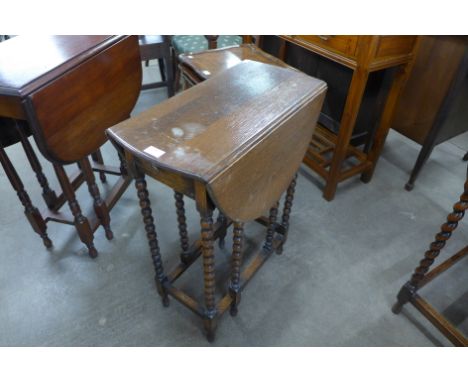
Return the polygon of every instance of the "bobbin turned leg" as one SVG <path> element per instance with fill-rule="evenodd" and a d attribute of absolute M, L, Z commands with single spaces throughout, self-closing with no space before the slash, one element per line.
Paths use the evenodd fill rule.
<path fill-rule="evenodd" d="M 284 229 L 284 235 L 281 241 L 281 243 L 278 247 L 276 251 L 277 254 L 281 254 L 283 250 L 283 247 L 287 240 L 288 233 L 289 227 L 289 220 L 293 202 L 296 184 L 297 176 L 297 172 L 288 188 L 286 193 L 283 211 L 281 224 Z"/>
<path fill-rule="evenodd" d="M 162 302 L 165 307 L 169 306 L 169 298 L 164 286 L 167 280 L 164 271 L 159 246 L 155 224 L 152 214 L 151 205 L 148 197 L 148 193 L 144 176 L 142 173 L 138 173 L 134 183 L 137 190 L 137 194 L 139 199 L 139 203 L 144 222 L 154 268 L 155 270 L 155 279 L 157 290 L 162 299 Z"/>
<path fill-rule="evenodd" d="M 277 201 L 274 206 L 270 209 L 269 216 L 269 223 L 267 229 L 266 239 L 264 245 L 263 244 L 263 249 L 268 252 L 271 252 L 273 247 L 273 242 L 276 225 L 278 210 L 279 203 Z"/>
<path fill-rule="evenodd" d="M 223 213 L 220 210 L 217 219 L 217 224 L 218 222 L 221 226 L 222 224 L 222 229 L 219 234 L 219 238 L 218 245 L 220 249 L 224 249 L 225 245 L 225 239 L 227 232 L 227 226 L 226 224 L 227 220 Z"/>
<path fill-rule="evenodd" d="M 54 209 L 57 199 L 56 193 L 49 187 L 48 181 L 42 170 L 42 168 L 38 159 L 28 139 L 25 131 L 26 127 L 25 122 L 21 121 L 15 121 L 16 129 L 20 137 L 20 140 L 24 150 L 30 163 L 31 167 L 35 173 L 39 183 L 42 189 L 42 195 L 44 200 L 46 204 L 49 209 Z"/>
<path fill-rule="evenodd" d="M 203 262 L 204 278 L 204 289 L 205 309 L 204 326 L 207 338 L 209 342 L 214 341 L 216 326 L 216 318 L 217 312 L 215 302 L 215 267 L 213 235 L 213 209 L 209 201 L 204 185 L 196 183 L 195 187 L 196 191 L 196 200 L 197 208 L 200 214 L 201 234 Z"/>
<path fill-rule="evenodd" d="M 94 200 L 94 204 L 93 204 L 96 215 L 98 218 L 105 231 L 106 237 L 110 241 L 113 237 L 113 233 L 110 227 L 110 217 L 108 208 L 106 203 L 102 199 L 100 195 L 99 189 L 96 184 L 94 174 L 87 156 L 80 161 L 82 171 L 88 186 L 89 191 Z"/>
<path fill-rule="evenodd" d="M 76 199 L 74 190 L 64 169 L 61 165 L 54 164 L 54 169 L 56 173 L 63 192 L 68 202 L 71 211 L 74 217 L 74 224 L 75 226 L 81 241 L 87 246 L 89 252 L 89 256 L 93 258 L 97 257 L 98 253 L 93 243 L 94 235 L 88 220 L 82 213 L 79 205 Z"/>
<path fill-rule="evenodd" d="M 99 164 L 103 166 L 104 162 L 100 149 L 97 150 L 97 151 L 91 154 L 92 160 Z M 102 183 L 106 183 L 107 179 L 104 171 L 99 171 L 99 173 L 100 179 Z"/>
<path fill-rule="evenodd" d="M 392 308 L 392 311 L 396 314 L 400 313 L 403 305 L 410 301 L 418 289 L 420 284 L 429 270 L 431 266 L 439 254 L 441 250 L 445 245 L 447 240 L 451 237 L 452 233 L 457 227 L 460 220 L 464 217 L 465 211 L 468 207 L 468 179 L 464 185 L 464 191 L 459 200 L 453 207 L 453 212 L 448 215 L 447 220 L 441 227 L 440 231 L 435 237 L 435 241 L 430 244 L 430 249 L 424 253 L 424 257 L 420 262 L 419 266 L 415 270 L 411 278 L 401 289 L 397 296 L 397 301 Z"/>
<path fill-rule="evenodd" d="M 0 146 L 0 162 L 2 165 L 10 182 L 17 193 L 18 197 L 25 209 L 24 212 L 33 230 L 41 237 L 46 248 L 52 248 L 52 242 L 47 234 L 47 226 L 42 216 L 37 208 L 33 206 L 27 193 L 24 188 L 24 186 L 11 162 L 1 144 Z"/>
<path fill-rule="evenodd" d="M 188 252 L 189 248 L 189 243 L 184 205 L 183 194 L 176 191 L 174 194 L 176 209 L 178 224 L 179 233 L 182 251 L 181 256 L 181 261 L 185 264 L 189 261 L 189 254 Z"/>
<path fill-rule="evenodd" d="M 240 302 L 241 298 L 240 285 L 240 270 L 242 258 L 243 244 L 243 227 L 245 225 L 241 222 L 234 222 L 233 237 L 232 266 L 231 264 L 231 276 L 229 288 L 229 292 L 232 299 L 232 302 L 230 308 L 230 312 L 231 316 L 236 316 L 238 311 L 237 307 Z"/>

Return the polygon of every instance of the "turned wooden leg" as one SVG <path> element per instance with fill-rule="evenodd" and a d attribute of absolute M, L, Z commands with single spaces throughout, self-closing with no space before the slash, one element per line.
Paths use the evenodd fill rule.
<path fill-rule="evenodd" d="M 238 305 L 241 299 L 240 284 L 240 270 L 242 258 L 243 244 L 243 228 L 244 224 L 241 222 L 234 222 L 233 237 L 232 266 L 231 264 L 231 276 L 229 288 L 229 292 L 232 299 L 232 302 L 230 308 L 230 312 L 231 316 L 237 315 Z"/>
<path fill-rule="evenodd" d="M 107 240 L 111 240 L 113 238 L 113 234 L 110 225 L 110 217 L 108 208 L 106 203 L 102 199 L 100 195 L 99 189 L 95 182 L 95 177 L 89 161 L 87 156 L 80 161 L 82 171 L 88 186 L 89 191 L 94 201 L 94 209 L 97 216 L 101 224 L 104 228 Z"/>
<path fill-rule="evenodd" d="M 33 230 L 41 237 L 46 248 L 52 248 L 52 242 L 49 238 L 46 232 L 47 228 L 45 221 L 37 208 L 33 206 L 27 193 L 24 188 L 24 186 L 11 162 L 2 146 L 0 144 L 0 162 L 2 165 L 11 184 L 17 193 L 18 197 L 25 209 L 24 212 Z"/>
<path fill-rule="evenodd" d="M 226 226 L 227 221 L 226 217 L 219 211 L 219 213 L 217 219 L 217 223 L 221 225 L 222 229 L 219 234 L 219 239 L 218 244 L 220 249 L 224 249 L 225 245 L 225 238 L 227 234 L 227 224 Z"/>
<path fill-rule="evenodd" d="M 49 187 L 48 181 L 42 170 L 40 163 L 29 141 L 25 132 L 26 127 L 22 121 L 16 121 L 16 129 L 20 137 L 21 143 L 26 154 L 31 167 L 35 173 L 39 183 L 43 191 L 42 194 L 44 200 L 49 209 L 54 209 L 57 201 L 57 197 L 55 192 Z"/>
<path fill-rule="evenodd" d="M 283 250 L 283 246 L 286 242 L 288 234 L 289 226 L 289 220 L 293 202 L 297 178 L 297 174 L 296 174 L 290 184 L 286 192 L 285 200 L 284 204 L 281 224 L 284 229 L 284 235 L 280 244 L 276 251 L 277 254 L 281 254 Z"/>
<path fill-rule="evenodd" d="M 75 193 L 67 175 L 62 165 L 54 164 L 54 169 L 56 173 L 63 192 L 68 202 L 71 211 L 74 217 L 74 224 L 75 226 L 81 241 L 87 246 L 89 252 L 89 256 L 93 258 L 97 257 L 98 253 L 93 243 L 94 235 L 88 220 L 82 213 L 79 204 L 76 199 Z"/>
<path fill-rule="evenodd" d="M 188 254 L 189 247 L 189 243 L 184 205 L 183 194 L 178 192 L 174 193 L 175 200 L 179 232 L 182 251 L 181 256 L 181 260 L 183 263 L 187 263 L 189 259 L 189 252 Z"/>
<path fill-rule="evenodd" d="M 91 154 L 93 161 L 101 165 L 104 165 L 104 161 L 100 149 L 97 150 L 97 151 Z M 106 183 L 107 179 L 104 171 L 99 171 L 99 173 L 100 179 L 102 183 Z"/>
<path fill-rule="evenodd" d="M 440 231 L 435 237 L 435 241 L 430 244 L 429 250 L 425 252 L 424 257 L 420 262 L 419 266 L 415 270 L 411 278 L 401 289 L 397 296 L 397 301 L 391 310 L 396 314 L 400 313 L 403 305 L 410 301 L 418 289 L 425 276 L 442 249 L 445 245 L 447 240 L 451 237 L 452 233 L 457 227 L 460 220 L 464 217 L 465 211 L 468 207 L 468 179 L 464 185 L 464 191 L 459 200 L 453 207 L 453 212 L 448 215 L 447 220 L 441 227 Z"/>
<path fill-rule="evenodd" d="M 155 270 L 155 281 L 158 292 L 162 298 L 162 302 L 165 307 L 169 306 L 169 300 L 167 292 L 164 285 L 167 280 L 164 271 L 159 246 L 156 229 L 154 222 L 145 179 L 143 174 L 138 174 L 135 180 L 135 186 L 137 190 L 137 194 L 139 199 L 139 203 L 144 222 L 154 268 Z"/>
<path fill-rule="evenodd" d="M 214 341 L 216 325 L 216 318 L 217 312 L 215 302 L 215 261 L 214 254 L 213 231 L 213 208 L 210 204 L 204 185 L 197 183 L 195 185 L 196 194 L 195 197 L 198 210 L 200 214 L 201 235 L 204 277 L 204 294 L 205 304 L 204 325 L 208 342 Z"/>
<path fill-rule="evenodd" d="M 267 228 L 266 240 L 263 246 L 263 249 L 268 252 L 271 252 L 273 247 L 273 242 L 276 225 L 279 204 L 277 201 L 274 206 L 270 209 L 269 216 L 269 224 Z"/>

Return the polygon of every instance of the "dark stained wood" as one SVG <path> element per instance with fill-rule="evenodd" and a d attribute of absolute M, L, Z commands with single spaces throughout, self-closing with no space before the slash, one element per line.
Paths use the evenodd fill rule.
<path fill-rule="evenodd" d="M 189 240 L 187 230 L 185 211 L 184 205 L 183 194 L 179 192 L 175 192 L 174 195 L 176 202 L 176 209 L 178 225 L 181 245 L 182 252 L 181 255 L 181 260 L 184 264 L 189 260 L 188 256 L 189 244 Z"/>
<path fill-rule="evenodd" d="M 191 54 L 184 54 L 179 56 L 179 65 L 181 69 L 182 75 L 188 79 L 190 83 L 195 84 L 205 80 L 232 67 L 245 60 L 249 60 L 271 64 L 282 67 L 289 67 L 284 62 L 273 56 L 266 53 L 253 44 L 243 44 L 238 46 L 215 49 Z"/>
<path fill-rule="evenodd" d="M 32 128 L 37 136 L 42 137 L 38 141 L 38 145 L 42 152 L 49 160 L 63 164 L 75 162 L 99 149 L 106 140 L 104 132 L 106 128 L 127 118 L 131 111 L 139 95 L 141 80 L 141 65 L 139 60 L 134 59 L 140 56 L 136 36 L 123 37 L 115 44 L 98 53 L 93 59 L 83 62 L 46 86 L 32 93 L 27 99 L 29 119 L 33 121 Z M 79 138 L 86 135 L 86 141 Z M 87 93 L 87 97 L 82 97 L 83 93 Z"/>
<path fill-rule="evenodd" d="M 110 240 L 114 237 L 110 226 L 110 219 L 109 210 L 104 200 L 102 200 L 99 189 L 95 182 L 95 178 L 91 166 L 87 157 L 80 161 L 81 166 L 86 182 L 87 182 L 89 191 L 94 201 L 93 205 L 96 215 L 104 228 L 106 234 L 106 238 Z"/>
<path fill-rule="evenodd" d="M 171 43 L 170 40 L 170 36 L 158 35 L 139 35 L 139 45 L 141 60 L 148 63 L 151 60 L 157 59 L 158 62 L 162 81 L 143 84 L 141 89 L 144 90 L 162 87 L 167 87 L 168 97 L 172 97 L 174 94 L 174 77 L 173 70 L 174 66 L 173 59 L 170 48 Z"/>
<path fill-rule="evenodd" d="M 141 82 L 141 68 L 137 36 L 18 36 L 0 45 L 0 116 L 18 119 L 18 125 L 29 127 L 40 150 L 45 157 L 57 165 L 79 162 L 92 154 L 98 163 L 101 180 L 105 181 L 105 173 L 109 173 L 100 156 L 99 149 L 106 139 L 103 129 L 128 117 L 138 96 Z M 70 223 L 65 214 L 61 214 L 59 210 L 67 198 L 74 211 L 76 226 L 80 237 L 92 251 L 93 256 L 97 253 L 92 245 L 92 233 L 96 219 L 90 218 L 86 224 L 73 192 L 85 180 L 83 175 L 69 179 L 61 171 L 61 184 L 66 186 L 68 190 L 57 196 L 49 188 L 38 161 L 24 135 L 21 141 L 43 190 L 44 198 L 50 210 L 45 211 L 43 220 Z M 95 210 L 100 216 L 109 237 L 107 202 L 109 209 L 123 192 L 114 187 L 128 187 L 129 180 L 121 178 L 114 186 L 105 201 L 98 197 L 94 184 L 92 188 L 95 201 Z"/>
<path fill-rule="evenodd" d="M 282 241 L 283 245 L 286 242 L 289 229 L 289 221 L 292 208 L 295 190 L 296 184 L 297 174 L 296 174 L 290 184 L 286 192 L 281 220 L 281 225 L 284 230 Z M 283 249 L 281 245 L 276 252 L 281 255 Z"/>
<path fill-rule="evenodd" d="M 468 38 L 460 36 L 422 36 L 420 44 L 412 70 L 396 107 L 395 116 L 392 127 L 405 136 L 422 145 L 421 150 L 416 161 L 409 180 L 405 186 L 408 191 L 413 189 L 415 180 L 435 146 L 451 138 L 468 130 L 468 112 L 466 106 L 466 101 L 468 85 Z"/>
<path fill-rule="evenodd" d="M 89 256 L 93 258 L 97 257 L 98 253 L 94 245 L 94 237 L 92 229 L 88 219 L 83 215 L 80 207 L 76 199 L 75 192 L 63 167 L 58 164 L 54 164 L 54 169 L 62 189 L 69 205 L 70 210 L 74 218 L 74 223 L 80 239 L 86 246 L 89 252 Z"/>
<path fill-rule="evenodd" d="M 169 305 L 169 301 L 166 288 L 164 286 L 167 279 L 164 272 L 156 229 L 153 217 L 145 179 L 143 174 L 139 174 L 139 177 L 135 181 L 135 186 L 136 188 L 144 224 L 148 239 L 155 272 L 155 280 L 158 291 L 162 298 L 164 307 Z"/>
<path fill-rule="evenodd" d="M 269 222 L 267 230 L 265 242 L 263 246 L 263 249 L 267 252 L 271 252 L 273 248 L 273 242 L 278 211 L 279 204 L 280 203 L 276 202 L 273 207 L 270 208 L 269 217 Z"/>
<path fill-rule="evenodd" d="M 441 315 L 428 303 L 417 294 L 418 290 L 446 270 L 455 264 L 462 258 L 468 254 L 467 247 L 463 249 L 441 264 L 430 272 L 430 268 L 433 264 L 457 227 L 459 222 L 463 218 L 468 207 L 468 176 L 464 185 L 464 191 L 458 202 L 454 204 L 452 213 L 449 214 L 446 221 L 441 227 L 440 232 L 436 234 L 435 239 L 430 245 L 419 265 L 414 271 L 410 279 L 400 290 L 397 296 L 397 301 L 392 308 L 393 313 L 399 314 L 406 303 L 411 303 L 427 318 L 451 341 L 458 346 L 468 346 L 468 340 L 449 322 Z"/>
<path fill-rule="evenodd" d="M 230 314 L 233 316 L 237 315 L 237 308 L 241 298 L 240 289 L 240 276 L 242 256 L 244 235 L 244 224 L 239 222 L 234 222 L 233 237 L 232 261 L 231 268 L 231 277 L 229 287 L 229 292 L 232 299 L 230 310 Z"/>
<path fill-rule="evenodd" d="M 295 177 L 315 125 L 305 123 L 317 120 L 326 89 L 325 84 L 292 69 L 277 67 L 247 60 L 141 114 L 108 129 L 107 133 L 113 143 L 125 157 L 130 175 L 136 178 L 137 188 L 152 255 L 157 254 L 155 266 L 160 291 L 167 299 L 167 293 L 203 318 L 206 337 L 213 342 L 218 319 L 229 307 L 235 316 L 240 298 L 240 291 L 270 255 L 284 244 L 288 223 Z M 200 215 L 201 239 L 194 243 L 187 256 L 168 275 L 164 276 L 153 222 L 143 172 L 170 186 L 176 192 L 195 199 L 196 207 Z M 225 296 L 216 302 L 215 264 L 214 241 L 223 238 L 230 223 L 234 222 L 234 237 L 232 271 Z M 274 205 L 269 219 L 266 244 L 267 250 L 261 248 L 252 261 L 241 270 L 243 223 L 251 217 L 266 225 L 263 210 Z M 173 284 L 201 254 L 203 259 L 204 291 L 204 304 L 200 303 L 184 292 L 175 288 Z M 286 213 L 281 223 L 277 223 L 278 201 L 289 186 Z M 180 195 L 176 194 L 178 216 L 183 214 Z M 212 217 L 216 208 L 220 213 L 215 224 Z M 185 238 L 185 226 L 181 236 Z"/>
<path fill-rule="evenodd" d="M 108 130 L 109 136 L 129 149 L 132 153 L 159 168 L 177 172 L 207 183 L 210 196 L 225 215 L 242 221 L 251 220 L 259 216 L 274 203 L 288 186 L 290 179 L 273 176 L 263 170 L 273 162 L 280 173 L 294 173 L 299 166 L 315 125 L 314 120 L 310 117 L 318 114 L 326 88 L 324 83 L 294 70 L 288 70 L 250 61 L 246 61 L 217 76 L 218 81 L 207 81 L 178 95 L 130 120 L 117 125 Z M 246 184 L 243 173 L 246 167 L 255 174 L 255 182 L 258 192 L 253 192 Z M 157 158 L 144 151 L 151 145 L 165 153 Z M 301 94 L 300 102 L 292 103 L 295 94 Z M 288 110 L 287 114 L 280 117 L 277 110 Z M 261 131 L 251 126 L 261 126 Z M 248 88 L 243 82 L 252 83 Z M 239 201 L 242 200 L 249 200 L 248 204 Z M 223 87 L 216 86 L 222 81 Z"/>
<path fill-rule="evenodd" d="M 52 80 L 61 76 L 87 59 L 95 55 L 97 51 L 101 50 L 103 44 L 109 46 L 118 41 L 122 37 L 114 36 L 41 36 L 40 42 L 35 34 L 16 37 L 1 44 L 0 65 L 0 94 L 5 95 L 13 95 L 23 98 Z"/>
<path fill-rule="evenodd" d="M 32 203 L 29 196 L 25 190 L 23 184 L 10 160 L 6 154 L 6 153 L 0 141 L 0 162 L 2 165 L 10 182 L 17 193 L 19 199 L 25 209 L 24 212 L 33 230 L 41 237 L 46 248 L 52 248 L 52 242 L 47 234 L 47 226 L 42 216 L 37 208 Z"/>

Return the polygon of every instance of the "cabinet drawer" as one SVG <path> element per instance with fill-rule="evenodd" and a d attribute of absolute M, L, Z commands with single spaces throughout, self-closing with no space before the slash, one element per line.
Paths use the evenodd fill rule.
<path fill-rule="evenodd" d="M 338 35 L 297 35 L 292 37 L 297 40 L 301 40 L 305 43 L 311 45 L 316 45 L 351 57 L 355 57 L 357 44 L 358 40 L 358 36 Z"/>

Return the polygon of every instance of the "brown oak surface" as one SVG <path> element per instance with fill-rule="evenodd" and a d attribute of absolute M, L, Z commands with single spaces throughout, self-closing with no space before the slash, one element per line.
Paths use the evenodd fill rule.
<path fill-rule="evenodd" d="M 277 200 L 290 182 L 301 162 L 314 128 L 326 89 L 325 83 L 292 69 L 286 69 L 247 60 L 139 115 L 107 130 L 110 136 L 136 156 L 152 163 L 155 167 L 169 170 L 205 183 L 212 198 L 220 209 L 230 218 L 245 221 L 258 217 Z M 145 152 L 150 145 L 165 153 L 157 158 Z"/>

